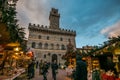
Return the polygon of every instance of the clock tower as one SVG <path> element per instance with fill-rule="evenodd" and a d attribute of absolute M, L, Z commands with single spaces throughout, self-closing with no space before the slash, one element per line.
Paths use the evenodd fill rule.
<path fill-rule="evenodd" d="M 58 13 L 58 9 L 52 8 L 50 12 L 49 18 L 50 24 L 50 29 L 59 29 L 59 22 L 60 14 Z"/>

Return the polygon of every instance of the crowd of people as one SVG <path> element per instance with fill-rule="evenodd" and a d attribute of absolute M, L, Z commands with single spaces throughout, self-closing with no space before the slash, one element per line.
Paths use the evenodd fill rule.
<path fill-rule="evenodd" d="M 97 69 L 94 69 L 90 72 L 88 72 L 88 80 L 120 80 L 120 79 L 117 74 L 114 74 L 116 73 L 112 70 L 104 71 L 106 70 L 95 68 Z"/>
<path fill-rule="evenodd" d="M 82 60 L 82 57 L 78 55 L 76 58 L 76 67 L 70 66 L 70 65 L 65 68 L 66 74 L 66 76 L 72 79 L 73 80 L 120 80 L 113 70 L 106 70 L 108 71 L 97 69 L 99 68 L 94 68 L 93 70 L 89 72 L 87 69 L 87 65 L 86 61 Z M 52 63 L 47 62 L 42 60 L 38 62 L 38 61 L 33 60 L 31 61 L 30 62 L 28 66 L 28 77 L 29 79 L 34 78 L 35 74 L 35 68 L 38 68 L 39 70 L 39 75 L 42 75 L 43 76 L 43 80 L 47 80 L 47 75 L 49 72 L 48 73 L 49 68 L 51 68 L 52 74 L 52 76 L 53 80 L 56 80 L 56 76 L 58 72 L 59 65 L 57 63 L 55 59 Z"/>
<path fill-rule="evenodd" d="M 77 54 L 76 61 L 76 65 L 75 70 L 73 67 L 69 66 L 66 68 L 66 72 L 68 77 L 72 77 L 73 79 L 74 80 L 120 80 L 120 79 L 117 73 L 115 68 L 114 67 L 108 68 L 106 69 L 108 70 L 101 69 L 97 67 L 96 66 L 93 70 L 92 68 L 92 71 L 88 71 L 87 68 L 87 62 L 84 60 L 82 60 L 82 56 L 78 55 Z"/>
<path fill-rule="evenodd" d="M 27 72 L 28 70 L 27 74 L 28 72 L 28 79 L 34 78 L 35 74 L 35 65 L 37 69 L 38 67 L 39 69 L 39 75 L 43 75 L 43 80 L 47 80 L 47 75 L 49 72 L 48 71 L 51 65 L 52 72 L 52 76 L 53 80 L 56 80 L 56 75 L 58 72 L 57 73 L 58 69 L 58 65 L 55 59 L 51 64 L 45 61 L 43 63 L 43 60 L 39 61 L 41 62 L 35 61 L 33 58 L 31 62 L 30 60 L 30 64 L 29 62 L 28 67 Z"/>

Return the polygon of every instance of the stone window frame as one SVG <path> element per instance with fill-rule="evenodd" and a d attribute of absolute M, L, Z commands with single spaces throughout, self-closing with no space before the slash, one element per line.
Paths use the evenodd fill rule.
<path fill-rule="evenodd" d="M 44 45 L 44 49 L 48 49 L 48 43 L 45 43 Z"/>
<path fill-rule="evenodd" d="M 56 49 L 59 50 L 60 45 L 58 44 L 56 44 Z"/>
<path fill-rule="evenodd" d="M 38 39 L 41 39 L 43 37 L 40 35 L 39 34 Z"/>
<path fill-rule="evenodd" d="M 63 41 L 63 38 L 61 36 L 60 41 Z"/>
<path fill-rule="evenodd" d="M 72 39 L 68 38 L 68 42 L 69 41 Z"/>
<path fill-rule="evenodd" d="M 61 50 L 65 50 L 65 45 L 62 44 L 61 46 Z"/>
<path fill-rule="evenodd" d="M 51 39 L 49 38 L 51 37 L 47 36 L 47 40 Z"/>
<path fill-rule="evenodd" d="M 33 41 L 31 47 L 34 48 L 36 47 L 36 43 L 34 42 Z"/>
<path fill-rule="evenodd" d="M 44 58 L 48 57 L 46 56 L 48 55 L 44 54 Z"/>
<path fill-rule="evenodd" d="M 42 43 L 40 41 L 38 44 L 38 48 L 41 49 L 42 49 Z"/>
<path fill-rule="evenodd" d="M 54 45 L 55 44 L 51 43 L 51 49 L 54 49 Z"/>

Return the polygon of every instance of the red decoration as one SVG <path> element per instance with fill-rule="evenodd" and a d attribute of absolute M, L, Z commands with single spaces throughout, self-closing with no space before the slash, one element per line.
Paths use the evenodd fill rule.
<path fill-rule="evenodd" d="M 27 56 L 28 55 L 30 57 L 34 57 L 34 54 L 32 51 L 28 52 Z"/>

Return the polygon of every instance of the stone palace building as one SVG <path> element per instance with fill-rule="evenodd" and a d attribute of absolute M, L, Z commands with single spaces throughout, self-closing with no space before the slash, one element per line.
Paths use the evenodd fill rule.
<path fill-rule="evenodd" d="M 53 62 L 51 61 L 57 60 L 57 63 L 62 64 L 64 64 L 64 60 L 62 60 L 62 56 L 66 53 L 67 47 L 67 46 L 71 40 L 71 44 L 76 48 L 75 38 L 76 36 L 76 32 L 72 30 L 62 29 L 60 28 L 59 24 L 60 14 L 58 13 L 58 9 L 52 8 L 50 12 L 49 19 L 49 26 L 50 27 L 41 25 L 37 24 L 39 25 L 29 23 L 28 30 L 29 28 L 29 35 L 27 45 L 28 48 L 32 48 L 33 51 L 35 55 L 37 60 L 41 60 L 41 59 L 48 62 Z"/>

